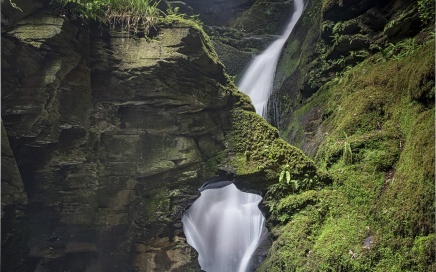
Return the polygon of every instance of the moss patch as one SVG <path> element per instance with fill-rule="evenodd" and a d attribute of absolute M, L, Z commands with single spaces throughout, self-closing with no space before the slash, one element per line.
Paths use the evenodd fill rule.
<path fill-rule="evenodd" d="M 278 137 L 278 131 L 266 122 L 256 113 L 242 110 L 234 110 L 232 114 L 232 131 L 230 141 L 235 158 L 233 162 L 238 174 L 243 175 L 259 171 L 259 169 L 269 169 L 277 171 L 279 166 L 285 164 L 291 164 L 291 168 L 301 169 L 305 167 L 312 168 L 315 164 L 299 150 L 294 147 L 290 146 L 284 141 Z"/>
<path fill-rule="evenodd" d="M 435 268 L 434 203 L 435 162 L 434 155 L 434 41 L 430 41 L 403 58 L 380 61 L 377 54 L 332 80 L 297 110 L 290 129 L 284 133 L 296 133 L 303 146 L 312 140 L 319 146 L 314 157 L 316 165 L 328 171 L 335 181 L 328 187 L 297 191 L 288 190 L 286 194 L 275 194 L 273 185 L 267 195 L 274 196 L 266 201 L 271 213 L 270 221 L 274 226 L 271 231 L 277 238 L 267 259 L 259 271 L 431 271 Z M 313 138 L 306 135 L 310 117 L 319 112 Z"/>

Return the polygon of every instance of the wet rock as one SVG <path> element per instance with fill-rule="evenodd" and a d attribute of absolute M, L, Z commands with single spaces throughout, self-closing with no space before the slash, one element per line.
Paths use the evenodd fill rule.
<path fill-rule="evenodd" d="M 211 25 L 220 26 L 227 24 L 233 19 L 234 19 L 253 4 L 256 0 L 237 0 L 223 1 L 217 0 L 207 1 L 185 0 L 180 1 L 168 1 L 173 6 L 179 6 L 182 12 L 190 9 L 195 14 L 199 14 L 201 21 L 207 25 Z M 181 4 L 184 3 L 185 5 Z"/>
<path fill-rule="evenodd" d="M 8 183 L 17 182 L 25 187 L 29 198 L 27 214 L 31 232 L 27 237 L 22 233 L 16 236 L 22 241 L 17 250 L 4 243 L 3 257 L 13 253 L 29 269 L 42 270 L 145 271 L 153 266 L 157 272 L 187 268 L 197 270 L 196 255 L 184 240 L 181 226 L 173 227 L 180 219 L 183 208 L 196 197 L 188 194 L 180 199 L 181 192 L 170 188 L 181 187 L 185 191 L 196 191 L 203 181 L 203 158 L 212 156 L 225 146 L 216 141 L 205 140 L 210 134 L 221 141 L 224 137 L 215 113 L 227 105 L 228 93 L 221 84 L 226 84 L 222 68 L 204 52 L 201 34 L 189 27 L 174 28 L 162 27 L 156 41 L 134 40 L 118 32 L 110 33 L 104 28 L 93 29 L 54 14 L 38 13 L 19 22 L 13 30 L 4 33 L 2 40 L 5 50 L 2 58 L 5 90 L 2 94 L 2 116 L 23 181 L 6 173 Z M 133 250 L 139 244 L 153 245 L 160 234 L 166 237 L 165 250 L 156 245 L 158 253 L 147 265 L 142 261 L 149 251 Z M 4 264 L 5 268 L 15 269 L 14 264 Z M 22 200 L 12 199 L 13 204 L 17 205 Z M 2 193 L 6 193 L 6 185 L 2 186 Z M 16 233 L 5 227 L 5 231 Z M 29 253 L 23 252 L 28 247 Z"/>
<path fill-rule="evenodd" d="M 185 11 L 189 14 L 197 14 L 201 20 L 206 25 L 205 30 L 212 38 L 213 43 L 227 73 L 234 76 L 240 75 L 255 55 L 265 49 L 282 31 L 292 15 L 293 9 L 293 2 L 285 0 L 266 1 L 260 0 L 202 1 L 182 0 L 184 1 L 169 1 L 171 6 L 175 6 L 180 8 L 181 12 Z"/>
<path fill-rule="evenodd" d="M 254 115 L 254 110 L 247 97 L 239 92 L 226 74 L 209 40 L 199 28 L 179 22 L 160 24 L 154 39 L 133 38 L 115 28 L 111 30 L 99 24 L 72 19 L 45 11 L 36 11 L 2 34 L 2 118 L 7 136 L 8 141 L 2 161 L 11 166 L 11 172 L 2 173 L 2 197 L 11 197 L 11 204 L 5 208 L 5 232 L 14 236 L 14 241 L 2 243 L 2 257 L 15 256 L 1 266 L 6 270 L 57 271 L 199 271 L 196 252 L 186 244 L 180 221 L 184 209 L 198 197 L 197 189 L 209 178 L 229 173 L 244 174 L 257 181 L 256 190 L 265 191 L 267 186 L 277 181 L 277 172 L 287 156 L 315 168 L 304 155 L 278 139 L 278 133 L 258 116 L 244 122 L 244 115 Z M 264 146 L 276 144 L 274 151 L 280 156 L 279 160 L 257 163 L 258 158 L 264 158 Z M 235 163 L 248 148 L 254 154 L 248 163 Z M 239 146 L 234 140 L 246 137 L 257 140 L 256 147 L 248 140 Z M 240 186 L 250 189 L 250 183 L 244 180 Z M 13 184 L 15 190 L 3 190 Z M 28 200 L 26 204 L 23 187 Z M 239 123 L 245 126 L 236 129 Z"/>

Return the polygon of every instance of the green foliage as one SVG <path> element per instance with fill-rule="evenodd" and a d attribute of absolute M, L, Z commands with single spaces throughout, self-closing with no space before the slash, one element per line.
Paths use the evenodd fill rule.
<path fill-rule="evenodd" d="M 199 19 L 199 15 L 195 15 L 189 16 L 186 14 L 182 13 L 178 13 L 179 7 L 175 7 L 173 8 L 168 8 L 166 12 L 165 18 L 163 20 L 166 22 L 173 21 L 183 21 L 185 22 L 190 21 L 196 25 L 196 28 L 202 28 L 203 24 L 203 22 Z"/>
<path fill-rule="evenodd" d="M 366 50 L 361 50 L 357 51 L 350 51 L 350 56 L 353 57 L 365 58 L 369 56 L 369 52 Z"/>
<path fill-rule="evenodd" d="M 120 25 L 129 31 L 132 31 L 136 34 L 141 26 L 146 34 L 148 34 L 151 28 L 155 26 L 162 13 L 157 7 L 160 1 L 161 0 L 52 0 L 52 3 L 60 6 L 63 8 L 71 8 L 73 13 L 80 17 L 87 19 L 91 19 L 104 22 L 112 26 Z"/>
<path fill-rule="evenodd" d="M 284 166 L 286 167 L 282 167 L 282 170 L 279 177 L 279 182 L 282 183 L 286 181 L 287 184 L 291 183 L 290 182 L 290 174 L 289 165 Z M 285 178 L 286 176 L 286 180 Z"/>
<path fill-rule="evenodd" d="M 380 50 L 381 56 L 377 61 L 381 61 L 385 62 L 390 59 L 399 60 L 404 58 L 412 54 L 423 46 L 416 43 L 415 38 L 409 38 L 395 44 L 391 43 L 390 43 L 384 48 L 383 48 L 379 46 L 374 46 Z"/>
<path fill-rule="evenodd" d="M 346 72 L 340 79 L 331 81 L 305 103 L 293 116 L 303 119 L 314 111 L 323 111 L 322 123 L 318 127 L 322 134 L 321 144 L 315 158 L 317 165 L 328 170 L 335 182 L 330 186 L 316 189 L 301 189 L 305 184 L 299 179 L 300 188 L 294 191 L 286 182 L 286 174 L 282 174 L 284 182 L 271 186 L 264 199 L 271 214 L 271 220 L 277 224 L 271 232 L 278 237 L 272 246 L 272 252 L 258 270 L 263 271 L 433 271 L 435 267 L 434 188 L 435 151 L 434 142 L 434 40 L 418 45 L 412 38 L 391 46 L 392 53 L 388 53 L 385 61 L 377 61 L 378 55 L 374 55 Z M 304 126 L 293 126 L 297 130 L 305 130 Z M 281 170 L 286 171 L 286 165 Z"/>
<path fill-rule="evenodd" d="M 292 186 L 293 190 L 298 190 L 299 187 L 298 182 L 297 180 L 291 179 L 291 174 L 290 176 L 291 170 L 288 164 L 284 166 L 282 166 L 279 178 L 279 183 L 285 183 Z"/>
<path fill-rule="evenodd" d="M 346 80 L 348 79 L 351 69 L 351 67 L 350 66 L 346 66 L 342 71 L 338 72 L 336 72 L 336 76 L 331 80 L 335 83 L 340 84 Z"/>
<path fill-rule="evenodd" d="M 334 22 L 333 22 L 329 20 L 327 21 L 323 21 L 322 25 L 321 26 L 321 32 L 323 32 L 323 33 L 330 29 L 333 29 L 334 25 L 335 26 Z"/>
<path fill-rule="evenodd" d="M 112 22 L 114 24 L 120 24 L 124 26 L 128 29 L 133 29 L 136 34 L 140 25 L 144 28 L 145 33 L 149 33 L 150 28 L 154 27 L 158 20 L 159 15 L 161 15 L 161 11 L 157 7 L 160 1 L 148 0 L 105 0 L 109 2 L 108 8 L 105 14 L 105 17 L 108 22 Z"/>
<path fill-rule="evenodd" d="M 348 164 L 352 163 L 353 159 L 353 156 L 350 143 L 349 143 L 347 134 L 345 133 L 344 132 L 345 138 L 343 141 L 344 144 L 342 157 L 344 162 L 344 164 Z"/>
<path fill-rule="evenodd" d="M 341 40 L 342 42 L 343 37 L 342 35 L 338 33 L 334 33 L 333 36 L 329 36 L 332 38 L 333 42 L 333 46 L 334 46 L 338 45 Z"/>
<path fill-rule="evenodd" d="M 338 21 L 340 22 L 338 22 L 334 25 L 332 31 L 333 29 L 333 33 L 337 33 L 342 31 L 344 30 L 346 26 L 346 22 Z"/>
<path fill-rule="evenodd" d="M 418 9 L 419 17 L 423 25 L 428 25 L 428 24 L 433 22 L 434 24 L 435 16 L 435 1 L 433 0 L 418 0 Z"/>
<path fill-rule="evenodd" d="M 417 11 L 415 6 L 412 6 L 404 10 L 402 10 L 393 16 L 393 18 L 385 25 L 384 30 L 385 31 L 386 31 L 394 26 L 401 24 L 405 19 L 415 15 Z"/>

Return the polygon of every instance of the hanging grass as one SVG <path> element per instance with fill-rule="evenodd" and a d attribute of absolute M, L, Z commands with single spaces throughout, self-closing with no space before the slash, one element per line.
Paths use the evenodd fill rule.
<path fill-rule="evenodd" d="M 112 27 L 116 26 L 120 26 L 124 29 L 137 33 L 141 27 L 146 35 L 149 33 L 151 28 L 155 28 L 158 18 L 164 14 L 157 7 L 161 0 L 52 0 L 52 4 L 59 6 L 64 9 L 71 10 L 77 16 L 86 19 L 92 19 L 106 23 Z"/>
<path fill-rule="evenodd" d="M 133 29 L 134 33 L 136 34 L 140 26 L 142 26 L 145 33 L 149 33 L 150 29 L 155 27 L 159 17 L 162 13 L 157 7 L 160 1 L 148 0 L 105 0 L 109 2 L 108 7 L 105 13 L 105 20 L 111 25 L 121 25 L 129 30 Z"/>

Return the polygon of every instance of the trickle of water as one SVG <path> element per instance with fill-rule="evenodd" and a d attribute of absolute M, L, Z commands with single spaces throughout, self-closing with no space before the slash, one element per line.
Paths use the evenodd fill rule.
<path fill-rule="evenodd" d="M 304 4 L 303 0 L 294 0 L 294 12 L 289 23 L 286 28 L 283 34 L 259 55 L 255 57 L 241 78 L 241 79 L 237 85 L 239 89 L 250 97 L 258 115 L 263 116 L 271 92 L 273 87 L 273 82 L 279 57 L 284 44 L 291 33 L 295 25 L 301 16 L 304 8 Z"/>
<path fill-rule="evenodd" d="M 183 228 L 188 243 L 198 251 L 199 255 L 198 259 L 202 270 L 209 272 L 246 272 L 250 267 L 250 260 L 253 253 L 266 236 L 265 219 L 258 207 L 258 205 L 262 198 L 259 195 L 241 192 L 233 183 L 222 188 L 216 189 L 207 189 L 201 192 L 201 195 L 185 213 L 182 218 Z"/>

